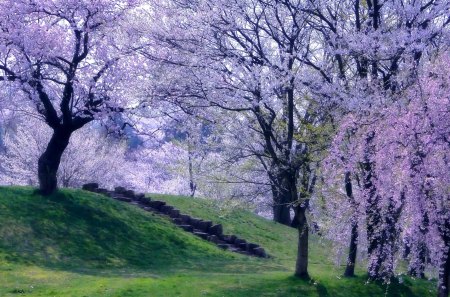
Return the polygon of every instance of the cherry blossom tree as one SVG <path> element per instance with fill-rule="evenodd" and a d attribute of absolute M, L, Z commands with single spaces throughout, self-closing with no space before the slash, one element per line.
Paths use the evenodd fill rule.
<path fill-rule="evenodd" d="M 170 98 L 177 104 L 209 111 L 213 108 L 221 110 L 226 114 L 235 113 L 238 125 L 236 132 L 241 131 L 240 139 L 252 134 L 250 139 L 245 139 L 241 156 L 255 158 L 264 170 L 272 190 L 274 220 L 283 224 L 291 225 L 290 209 L 295 209 L 293 224 L 299 229 L 299 254 L 296 275 L 307 278 L 308 240 L 309 229 L 306 215 L 308 207 L 309 196 L 314 188 L 314 167 L 311 163 L 313 151 L 310 146 L 316 139 L 311 138 L 310 129 L 326 122 L 327 114 L 308 94 L 301 79 L 304 74 L 301 61 L 311 37 L 301 1 L 170 1 L 154 4 L 152 21 L 155 28 L 150 34 L 157 52 L 152 46 L 143 53 L 150 60 L 159 62 L 162 68 L 166 68 L 165 82 L 152 92 L 166 99 Z"/>
<path fill-rule="evenodd" d="M 450 3 L 445 1 L 339 1 L 330 3 L 322 1 L 308 1 L 303 10 L 311 17 L 307 22 L 313 27 L 320 45 L 314 48 L 316 52 L 302 61 L 317 73 L 309 81 L 305 81 L 311 92 L 329 98 L 329 104 L 336 107 L 336 119 L 341 115 L 352 111 L 357 126 L 367 126 L 365 138 L 364 160 L 362 170 L 358 176 L 366 198 L 365 211 L 367 218 L 366 222 L 367 248 L 369 255 L 369 274 L 371 279 L 379 279 L 388 278 L 393 272 L 392 260 L 390 264 L 384 265 L 383 259 L 394 259 L 393 255 L 396 251 L 396 244 L 389 241 L 398 237 L 394 234 L 401 231 L 396 228 L 404 204 L 395 202 L 403 201 L 403 194 L 399 191 L 399 200 L 393 200 L 389 197 L 380 197 L 380 193 L 376 188 L 374 163 L 375 145 L 378 131 L 370 128 L 372 124 L 366 115 L 371 114 L 373 120 L 383 116 L 385 110 L 395 109 L 395 104 L 416 81 L 423 64 L 432 55 L 445 50 L 448 44 L 448 32 Z"/>
<path fill-rule="evenodd" d="M 61 158 L 60 169 L 57 174 L 59 185 L 63 187 L 79 187 L 86 182 L 97 182 L 106 187 L 114 187 L 131 174 L 127 171 L 126 150 L 126 144 L 105 137 L 100 129 L 87 126 L 73 133 L 69 144 Z M 3 169 L 0 180 L 2 184 L 22 184 L 34 186 L 38 184 L 37 172 L 39 158 L 45 150 L 51 135 L 51 130 L 45 123 L 36 119 L 23 119 L 6 131 L 4 139 L 5 151 L 0 155 L 0 159 Z M 86 133 L 86 129 L 93 130 Z"/>
<path fill-rule="evenodd" d="M 448 296 L 450 283 L 449 236 L 450 200 L 448 188 L 449 182 L 448 176 L 450 144 L 450 127 L 448 119 L 450 110 L 450 90 L 448 66 L 450 61 L 446 54 L 420 72 L 419 81 L 406 91 L 402 100 L 364 116 L 348 115 L 341 124 L 340 131 L 334 142 L 333 150 L 328 161 L 330 181 L 343 180 L 343 176 L 350 172 L 361 177 L 361 190 L 354 195 L 352 203 L 342 204 L 333 211 L 345 213 L 346 208 L 358 222 L 368 221 L 363 231 L 368 234 L 367 244 L 370 248 L 369 232 L 373 232 L 380 244 L 376 254 L 369 253 L 369 273 L 380 273 L 385 278 L 392 277 L 399 256 L 406 253 L 402 249 L 408 250 L 409 272 L 415 276 L 423 277 L 427 264 L 439 268 L 439 296 Z M 367 139 L 368 131 L 374 131 L 371 141 L 372 152 L 370 156 L 372 187 L 364 187 L 368 177 L 365 168 L 367 161 Z M 367 211 L 367 207 L 376 207 L 379 224 L 370 224 L 374 214 Z M 375 206 L 370 197 L 378 197 Z"/>
<path fill-rule="evenodd" d="M 52 137 L 38 162 L 38 173 L 40 190 L 44 195 L 55 191 L 57 184 L 57 174 L 62 154 L 68 145 L 72 133 L 93 120 L 108 118 L 111 114 L 123 111 L 129 104 L 124 83 L 129 77 L 135 75 L 133 65 L 136 61 L 132 59 L 129 47 L 130 35 L 124 28 L 129 11 L 134 7 L 136 1 L 73 1 L 69 0 L 53 1 L 17 1 L 1 0 L 0 5 L 0 82 L 13 90 L 8 104 L 33 106 L 47 124 L 53 131 Z"/>

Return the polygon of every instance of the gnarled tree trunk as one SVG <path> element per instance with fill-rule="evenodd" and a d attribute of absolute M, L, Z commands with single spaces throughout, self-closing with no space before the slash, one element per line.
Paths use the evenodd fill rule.
<path fill-rule="evenodd" d="M 273 198 L 273 219 L 274 221 L 284 225 L 290 226 L 291 222 L 290 213 L 290 197 L 287 196 L 290 194 L 285 192 L 287 191 L 281 191 L 278 189 L 273 192 L 274 197 Z"/>
<path fill-rule="evenodd" d="M 292 188 L 293 188 L 292 184 L 293 182 L 295 186 L 295 180 L 291 181 L 293 178 L 286 173 L 282 173 L 278 178 L 276 182 L 272 185 L 273 201 L 273 220 L 284 225 L 289 226 L 291 225 L 290 209 L 293 201 L 297 199 L 291 192 Z"/>
<path fill-rule="evenodd" d="M 351 235 L 349 249 L 349 253 L 347 259 L 346 270 L 345 268 L 344 276 L 349 277 L 354 277 L 354 271 L 355 267 L 357 252 L 358 230 L 358 225 L 356 219 L 357 218 L 353 218 L 351 222 Z M 351 203 L 355 208 L 355 202 L 353 196 L 352 185 L 351 181 L 350 172 L 346 172 L 344 181 L 345 183 L 346 194 Z"/>
<path fill-rule="evenodd" d="M 351 232 L 351 236 L 349 250 L 346 267 L 344 274 L 344 276 L 348 277 L 352 277 L 355 275 L 354 273 L 356 261 L 357 251 L 358 230 L 358 226 L 356 222 L 352 222 Z"/>
<path fill-rule="evenodd" d="M 309 279 L 308 268 L 308 249 L 309 229 L 306 216 L 306 212 L 307 206 L 305 205 L 297 205 L 296 209 L 298 224 L 298 247 L 296 264 L 295 269 L 295 276 L 300 278 Z"/>
<path fill-rule="evenodd" d="M 46 149 L 39 159 L 38 162 L 38 177 L 39 181 L 40 193 L 44 195 L 48 195 L 54 192 L 57 188 L 57 174 L 63 152 L 67 147 L 69 143 L 70 137 L 72 133 L 71 129 L 62 126 L 55 129 Z"/>

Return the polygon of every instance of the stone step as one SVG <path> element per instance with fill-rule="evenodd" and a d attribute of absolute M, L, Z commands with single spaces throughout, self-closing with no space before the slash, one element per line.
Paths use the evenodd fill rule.
<path fill-rule="evenodd" d="M 179 218 L 184 222 L 182 223 L 189 224 L 190 224 L 191 217 L 188 215 L 184 214 L 180 214 Z"/>
<path fill-rule="evenodd" d="M 180 226 L 181 225 L 188 225 L 186 224 L 179 218 L 173 218 L 172 221 L 173 223 Z"/>
<path fill-rule="evenodd" d="M 234 244 L 235 241 L 237 237 L 234 235 L 224 235 L 223 234 L 222 239 L 228 243 L 233 244 Z"/>
<path fill-rule="evenodd" d="M 196 228 L 198 229 L 198 225 L 202 220 L 200 219 L 191 217 L 189 221 L 189 225 L 190 224 Z"/>
<path fill-rule="evenodd" d="M 212 242 L 216 244 L 219 244 L 219 238 L 215 235 L 211 235 L 207 237 L 208 241 Z"/>
<path fill-rule="evenodd" d="M 224 235 L 222 224 L 213 224 L 213 222 L 192 217 L 182 213 L 177 209 L 172 206 L 168 205 L 163 201 L 153 200 L 149 197 L 145 197 L 145 193 L 136 193 L 132 190 L 128 190 L 123 187 L 116 187 L 113 192 L 103 188 L 99 188 L 98 184 L 92 183 L 82 186 L 85 190 L 102 194 L 117 200 L 129 203 L 150 212 L 154 212 L 165 215 L 170 216 L 173 222 L 185 231 L 190 232 L 199 237 L 215 244 L 222 249 L 250 256 L 254 256 L 266 258 L 269 257 L 263 248 L 257 244 L 248 242 L 234 235 Z"/>
<path fill-rule="evenodd" d="M 120 201 L 127 202 L 132 202 L 132 199 L 124 196 L 122 195 L 118 195 L 116 194 L 112 196 L 112 198 Z"/>
<path fill-rule="evenodd" d="M 110 193 L 110 191 L 104 188 L 97 188 L 97 189 L 93 191 L 100 194 L 106 194 Z"/>
<path fill-rule="evenodd" d="M 246 243 L 241 243 L 235 246 L 238 246 L 241 250 L 245 251 L 249 251 L 248 246 L 248 244 Z"/>
<path fill-rule="evenodd" d="M 147 198 L 143 199 L 139 201 L 142 205 L 150 206 L 151 200 Z"/>
<path fill-rule="evenodd" d="M 212 222 L 210 221 L 203 221 L 203 220 L 199 222 L 198 221 L 197 228 L 204 232 L 208 232 L 209 228 L 212 227 Z"/>
<path fill-rule="evenodd" d="M 194 230 L 193 234 L 202 238 L 203 239 L 207 240 L 207 239 L 209 235 L 208 233 L 196 231 Z"/>
<path fill-rule="evenodd" d="M 150 209 L 150 207 L 144 204 L 140 203 L 138 203 L 137 206 L 143 209 L 146 209 L 144 210 Z"/>
<path fill-rule="evenodd" d="M 162 207 L 166 205 L 167 204 L 163 201 L 160 201 L 156 200 L 154 201 L 150 201 L 146 204 L 149 206 L 160 211 Z"/>
<path fill-rule="evenodd" d="M 229 244 L 224 244 L 220 243 L 216 245 L 218 246 L 218 247 L 225 250 L 228 250 L 233 251 L 229 248 L 231 248 L 231 245 Z"/>
<path fill-rule="evenodd" d="M 126 188 L 119 186 L 114 188 L 114 192 L 120 194 L 124 194 L 125 192 L 126 190 L 127 192 Z"/>
<path fill-rule="evenodd" d="M 251 251 L 252 250 L 256 248 L 261 247 L 257 244 L 253 243 L 248 243 L 248 247 Z"/>
<path fill-rule="evenodd" d="M 123 194 L 127 197 L 134 199 L 136 198 L 135 195 L 134 191 L 132 190 L 126 190 Z"/>
<path fill-rule="evenodd" d="M 266 258 L 269 256 L 267 254 L 264 249 L 265 248 L 259 247 L 252 250 L 253 254 L 259 257 Z"/>
<path fill-rule="evenodd" d="M 189 225 L 178 225 L 178 226 L 188 232 L 194 232 L 194 230 L 193 226 Z"/>
<path fill-rule="evenodd" d="M 89 191 L 93 191 L 97 189 L 98 189 L 99 185 L 98 183 L 89 183 L 82 185 L 82 189 L 85 190 Z"/>
<path fill-rule="evenodd" d="M 169 216 L 172 218 L 179 218 L 180 216 L 180 210 L 176 209 L 172 209 L 169 213 Z"/>
<path fill-rule="evenodd" d="M 238 238 L 237 237 L 234 241 L 234 244 L 238 245 L 243 243 L 247 243 L 246 240 Z"/>
<path fill-rule="evenodd" d="M 160 209 L 161 212 L 165 214 L 169 214 L 174 208 L 173 206 L 166 205 L 162 205 Z"/>
<path fill-rule="evenodd" d="M 212 234 L 213 235 L 219 236 L 220 237 L 223 233 L 223 228 L 221 224 L 217 224 L 212 226 L 208 229 L 208 233 Z"/>
<path fill-rule="evenodd" d="M 135 199 L 139 201 L 144 201 L 142 200 L 149 199 L 150 201 L 150 198 L 146 198 L 144 193 L 139 193 L 135 195 Z"/>

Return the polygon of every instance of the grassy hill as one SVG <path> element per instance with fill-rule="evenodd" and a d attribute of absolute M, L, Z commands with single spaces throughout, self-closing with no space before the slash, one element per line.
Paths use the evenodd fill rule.
<path fill-rule="evenodd" d="M 144 297 L 167 296 L 327 296 L 436 296 L 435 283 L 405 278 L 402 284 L 366 284 L 366 278 L 362 269 L 358 271 L 358 277 L 347 279 L 341 277 L 342 268 L 331 264 L 329 244 L 315 237 L 311 239 L 310 281 L 301 281 L 291 276 L 295 261 L 297 238 L 295 230 L 266 220 L 241 209 L 229 210 L 208 200 L 166 195 L 154 195 L 188 214 L 223 224 L 225 233 L 233 233 L 263 246 L 273 258 L 269 259 L 254 258 L 220 250 L 213 245 L 179 229 L 168 220 L 135 207 L 99 195 L 78 190 L 63 190 L 49 198 L 34 194 L 32 188 L 14 187 L 0 187 L 0 296 Z"/>

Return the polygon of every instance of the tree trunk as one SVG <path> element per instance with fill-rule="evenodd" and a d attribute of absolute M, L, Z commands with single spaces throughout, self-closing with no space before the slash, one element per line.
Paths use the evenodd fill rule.
<path fill-rule="evenodd" d="M 450 236 L 444 236 L 444 244 L 445 242 L 446 251 L 443 257 L 443 259 L 439 273 L 438 288 L 438 297 L 449 297 L 450 291 Z"/>
<path fill-rule="evenodd" d="M 413 277 L 422 278 L 420 279 L 425 279 L 425 269 L 427 258 L 427 250 L 425 242 L 421 240 L 418 244 L 417 249 L 417 255 L 410 255 L 414 258 L 414 263 L 410 263 L 410 265 L 408 269 L 408 274 Z"/>
<path fill-rule="evenodd" d="M 274 221 L 287 226 L 290 226 L 291 222 L 290 215 L 290 209 L 286 202 L 281 201 L 277 200 L 279 201 L 274 201 L 273 210 L 273 219 Z"/>
<path fill-rule="evenodd" d="M 355 276 L 354 271 L 356 262 L 357 250 L 358 230 L 358 226 L 356 222 L 352 222 L 351 232 L 351 236 L 349 250 L 346 267 L 344 274 L 345 277 L 351 277 Z"/>
<path fill-rule="evenodd" d="M 308 268 L 308 245 L 309 229 L 306 216 L 306 212 L 307 206 L 303 205 L 304 206 L 298 205 L 296 208 L 298 223 L 298 232 L 299 236 L 298 241 L 298 248 L 296 264 L 295 271 L 295 276 L 305 279 L 309 279 Z"/>
<path fill-rule="evenodd" d="M 191 144 L 188 138 L 188 164 L 189 178 L 190 196 L 190 197 L 194 197 L 195 195 L 197 185 L 196 184 L 194 179 L 193 164 L 193 153 L 191 148 Z"/>
<path fill-rule="evenodd" d="M 69 143 L 69 141 L 72 131 L 66 128 L 60 127 L 55 129 L 47 147 L 45 151 L 39 159 L 38 164 L 38 176 L 40 189 L 40 193 L 44 195 L 48 195 L 54 192 L 57 188 L 57 174 L 61 159 L 63 153 Z"/>
<path fill-rule="evenodd" d="M 374 175 L 373 170 L 373 164 L 370 158 L 373 149 L 372 144 L 375 135 L 373 131 L 367 136 L 366 143 L 366 151 L 367 156 L 362 164 L 363 182 L 363 186 L 366 196 L 367 194 L 366 213 L 367 243 L 369 261 L 368 270 L 369 279 L 374 280 L 381 280 L 381 274 L 382 256 L 381 254 L 384 243 L 384 239 L 382 237 L 382 223 L 381 211 L 379 207 L 379 197 L 377 193 L 376 188 L 373 182 Z"/>
<path fill-rule="evenodd" d="M 354 277 L 354 272 L 356 261 L 357 252 L 358 230 L 358 225 L 355 217 L 351 223 L 351 236 L 349 250 L 346 267 L 344 274 L 345 277 Z M 344 181 L 345 183 L 346 194 L 352 205 L 356 207 L 352 192 L 351 176 L 350 172 L 346 172 Z"/>
<path fill-rule="evenodd" d="M 286 182 L 282 182 L 278 185 L 272 185 L 273 201 L 273 219 L 274 221 L 287 226 L 290 226 L 291 223 L 290 210 L 292 199 L 290 191 L 290 187 Z M 294 200 L 296 200 L 296 196 Z"/>

